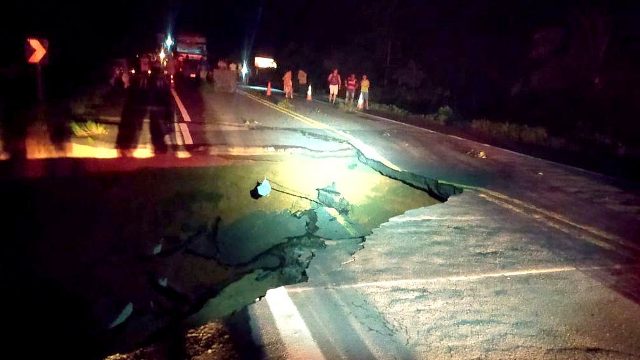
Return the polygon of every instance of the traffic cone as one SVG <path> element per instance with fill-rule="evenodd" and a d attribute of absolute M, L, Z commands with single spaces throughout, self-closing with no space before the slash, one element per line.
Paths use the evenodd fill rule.
<path fill-rule="evenodd" d="M 310 84 L 308 87 L 307 96 L 307 98 L 305 98 L 309 101 L 312 101 L 312 89 Z"/>
<path fill-rule="evenodd" d="M 363 110 L 364 101 L 362 93 L 361 92 L 358 100 L 357 105 L 358 110 Z"/>
<path fill-rule="evenodd" d="M 266 94 L 267 96 L 271 96 L 271 83 L 269 80 L 267 88 L 267 92 Z"/>

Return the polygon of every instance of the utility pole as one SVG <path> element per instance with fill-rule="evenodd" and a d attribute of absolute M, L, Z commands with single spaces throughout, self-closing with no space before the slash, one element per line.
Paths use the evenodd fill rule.
<path fill-rule="evenodd" d="M 39 103 L 43 103 L 44 101 L 43 77 L 42 74 L 42 67 L 40 63 L 36 64 L 36 77 L 37 95 L 37 99 Z"/>
<path fill-rule="evenodd" d="M 41 104 L 44 100 L 44 92 L 42 74 L 42 65 L 47 62 L 48 39 L 28 38 L 25 45 L 25 54 L 27 62 L 34 65 L 36 69 L 36 83 L 37 99 Z"/>

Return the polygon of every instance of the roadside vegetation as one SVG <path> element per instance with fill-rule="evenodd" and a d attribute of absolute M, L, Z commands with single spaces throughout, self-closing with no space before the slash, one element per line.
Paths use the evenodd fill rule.
<path fill-rule="evenodd" d="M 469 120 L 463 118 L 449 106 L 441 106 L 436 112 L 428 114 L 415 114 L 394 105 L 371 103 L 369 108 L 373 113 L 377 113 L 418 126 L 431 127 L 436 127 L 441 130 L 452 129 L 463 130 L 469 133 L 483 137 L 498 140 L 559 148 L 571 142 L 560 136 L 552 136 L 547 128 L 542 126 L 532 126 L 506 121 L 499 121 L 482 118 Z M 612 145 L 616 144 L 615 140 L 602 134 L 596 134 L 591 137 L 582 132 L 581 137 L 585 140 L 594 140 L 598 143 Z"/>
<path fill-rule="evenodd" d="M 606 147 L 617 155 L 637 155 L 638 150 L 624 144 L 623 140 L 605 132 L 598 132 L 591 129 L 583 129 L 584 124 L 578 124 L 573 137 L 567 137 L 560 134 L 555 134 L 545 126 L 532 126 L 515 122 L 491 120 L 486 118 L 481 118 L 468 120 L 463 118 L 449 106 L 442 106 L 436 112 L 428 114 L 415 114 L 394 105 L 371 103 L 370 108 L 371 112 L 380 114 L 398 120 L 404 121 L 418 126 L 445 128 L 461 130 L 486 138 L 556 148 L 569 147 L 573 149 L 578 145 L 589 143 L 595 146 Z"/>
<path fill-rule="evenodd" d="M 91 139 L 99 135 L 104 135 L 108 134 L 108 130 L 106 126 L 102 124 L 92 121 L 82 122 L 74 121 L 70 123 L 70 128 L 74 136 L 84 138 L 89 138 Z"/>
<path fill-rule="evenodd" d="M 501 24 L 506 12 L 513 18 L 530 19 L 529 10 L 515 2 L 507 2 L 497 7 L 488 3 L 477 4 L 462 11 L 450 11 L 445 3 L 399 2 L 384 1 L 376 4 L 355 5 L 350 13 L 364 15 L 368 23 L 380 25 L 373 28 L 356 29 L 346 42 L 332 46 L 329 51 L 308 42 L 289 42 L 278 55 L 282 68 L 308 70 L 310 84 L 322 84 L 326 95 L 326 78 L 332 69 L 337 68 L 344 78 L 353 72 L 359 79 L 365 73 L 371 81 L 369 110 L 416 125 L 433 127 L 490 142 L 515 144 L 522 147 L 554 150 L 563 158 L 567 150 L 586 163 L 597 157 L 604 167 L 616 168 L 618 164 L 605 164 L 611 160 L 640 159 L 640 122 L 635 120 L 640 116 L 640 102 L 638 62 L 629 61 L 638 51 L 626 38 L 636 24 L 629 22 L 626 8 L 617 2 L 551 3 L 540 6 L 554 15 L 554 20 Z M 453 41 L 451 34 L 464 34 Z"/>
<path fill-rule="evenodd" d="M 109 102 L 110 93 L 112 89 L 107 84 L 89 89 L 85 92 L 80 92 L 82 95 L 76 97 L 71 100 L 70 103 L 72 114 L 76 119 L 86 119 L 93 118 L 98 114 L 97 110 Z"/>
<path fill-rule="evenodd" d="M 516 122 L 495 120 L 486 118 L 466 119 L 449 106 L 441 106 L 436 112 L 427 114 L 415 114 L 398 106 L 375 103 L 370 103 L 370 112 L 417 126 L 434 129 L 441 132 L 454 134 L 508 148 L 589 168 L 593 165 L 595 170 L 613 170 L 613 174 L 633 177 L 633 162 L 640 158 L 640 148 L 622 137 L 616 136 L 610 131 L 596 129 L 583 123 L 578 123 L 573 131 L 564 132 L 544 126 L 533 126 Z"/>
<path fill-rule="evenodd" d="M 502 139 L 506 139 L 512 141 L 517 141 L 530 144 L 545 145 L 547 144 L 549 136 L 547 130 L 543 127 L 530 127 L 526 125 L 517 124 L 506 122 L 498 122 L 485 119 L 473 119 L 469 125 L 472 130 L 478 133 L 492 137 Z"/>

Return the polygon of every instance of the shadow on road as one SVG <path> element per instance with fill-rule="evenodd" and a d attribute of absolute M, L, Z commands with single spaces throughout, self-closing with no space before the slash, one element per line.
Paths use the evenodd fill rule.
<path fill-rule="evenodd" d="M 174 110 L 173 101 L 170 91 L 170 84 L 166 76 L 160 73 L 159 69 L 155 69 L 149 76 L 143 75 L 134 78 L 127 92 L 116 139 L 116 146 L 120 156 L 129 157 L 133 156 L 133 152 L 137 147 L 145 116 L 149 116 L 149 127 L 154 154 L 166 154 L 169 146 L 164 138 L 172 132 L 172 127 Z"/>

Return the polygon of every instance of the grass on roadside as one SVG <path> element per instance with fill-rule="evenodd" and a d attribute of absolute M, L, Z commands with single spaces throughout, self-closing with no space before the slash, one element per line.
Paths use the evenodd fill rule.
<path fill-rule="evenodd" d="M 529 144 L 544 145 L 547 143 L 549 137 L 546 129 L 542 127 L 532 127 L 525 125 L 516 124 L 505 122 L 497 122 L 484 119 L 473 119 L 469 127 L 476 132 L 493 137 L 513 141 L 518 141 Z"/>
<path fill-rule="evenodd" d="M 549 145 L 550 137 L 546 129 L 538 126 L 534 127 L 506 122 L 499 122 L 486 119 L 474 119 L 469 123 L 462 122 L 463 126 L 475 133 L 492 137 L 498 139 L 537 145 Z M 452 120 L 456 120 L 456 114 L 451 107 L 447 106 L 440 107 L 437 112 L 430 114 L 413 114 L 393 104 L 388 104 L 370 103 L 370 109 L 386 113 L 394 116 L 405 117 L 415 123 L 426 126 L 447 126 Z"/>
<path fill-rule="evenodd" d="M 371 102 L 369 102 L 369 109 L 371 110 L 384 112 L 400 116 L 406 116 L 410 114 L 407 110 L 401 108 L 393 104 L 383 104 Z"/>
<path fill-rule="evenodd" d="M 104 135 L 108 134 L 108 128 L 103 124 L 97 123 L 93 121 L 79 122 L 74 121 L 69 124 L 72 133 L 75 137 L 86 138 L 92 138 L 99 135 Z"/>

